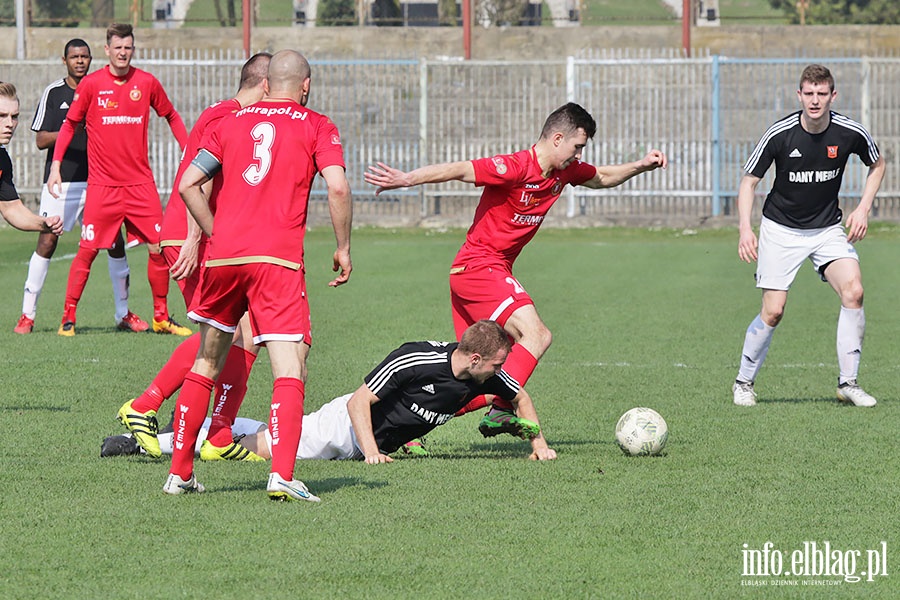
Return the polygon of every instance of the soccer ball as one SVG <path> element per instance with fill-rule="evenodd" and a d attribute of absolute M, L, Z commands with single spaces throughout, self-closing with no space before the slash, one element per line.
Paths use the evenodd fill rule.
<path fill-rule="evenodd" d="M 637 407 L 629 410 L 620 417 L 615 429 L 615 435 L 617 443 L 624 453 L 630 455 L 658 455 L 666 445 L 668 435 L 667 423 L 660 414 L 649 408 Z"/>

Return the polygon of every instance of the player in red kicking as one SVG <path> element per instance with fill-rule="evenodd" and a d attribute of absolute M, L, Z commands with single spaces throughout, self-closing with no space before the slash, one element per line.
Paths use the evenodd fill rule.
<path fill-rule="evenodd" d="M 201 347 L 179 395 L 174 421 L 174 446 L 171 471 L 163 488 L 169 494 L 204 491 L 193 473 L 193 450 L 210 402 L 210 394 L 240 317 L 248 311 L 254 343 L 267 345 L 274 381 L 269 421 L 273 458 L 266 491 L 271 499 L 319 501 L 293 473 L 301 433 L 306 376 L 306 359 L 311 345 L 309 308 L 305 282 L 303 246 L 310 189 L 317 172 L 325 179 L 337 247 L 333 257 L 333 269 L 341 272 L 329 285 L 335 287 L 346 283 L 351 275 L 350 240 L 352 213 L 350 187 L 345 174 L 343 152 L 337 128 L 328 118 L 305 108 L 309 96 L 310 70 L 305 57 L 293 51 L 281 51 L 271 58 L 267 79 L 267 98 L 224 119 L 203 139 L 202 148 L 182 177 L 179 190 L 189 210 L 210 240 L 199 292 L 200 300 L 189 316 L 200 323 Z M 223 179 L 214 217 L 200 187 L 221 170 Z"/>
<path fill-rule="evenodd" d="M 134 37 L 131 25 L 114 24 L 108 28 L 105 51 L 109 59 L 109 66 L 84 77 L 78 86 L 55 145 L 47 186 L 51 195 L 59 198 L 61 182 L 60 165 L 77 126 L 83 122 L 88 134 L 88 186 L 79 249 L 70 268 L 63 317 L 58 333 L 63 336 L 74 336 L 77 306 L 88 280 L 90 268 L 100 249 L 111 249 L 124 221 L 129 237 L 148 244 L 148 276 L 154 304 L 153 331 L 190 336 L 190 330 L 175 323 L 169 314 L 167 303 L 168 285 L 168 270 L 159 248 L 159 230 L 162 220 L 162 208 L 148 159 L 148 132 L 150 107 L 167 121 L 180 146 L 185 147 L 187 134 L 184 124 L 158 80 L 150 74 L 131 66 L 134 49 Z M 151 326 L 129 310 L 123 314 L 117 309 L 116 319 L 119 330 L 145 331 Z"/>
<path fill-rule="evenodd" d="M 668 165 L 666 156 L 658 150 L 651 150 L 641 160 L 623 164 L 597 167 L 580 161 L 583 149 L 596 130 L 596 122 L 585 109 L 574 103 L 568 103 L 551 113 L 545 121 L 539 139 L 531 148 L 510 154 L 451 163 L 429 165 L 406 173 L 382 163 L 368 167 L 364 180 L 377 187 L 376 195 L 386 190 L 425 184 L 459 180 L 484 188 L 473 222 L 450 270 L 451 307 L 457 336 L 468 326 L 480 319 L 496 320 L 516 342 L 503 370 L 523 387 L 552 341 L 551 333 L 538 315 L 531 297 L 512 273 L 513 263 L 526 244 L 534 237 L 550 208 L 556 202 L 566 185 L 580 185 L 594 189 L 614 187 L 641 173 Z M 496 398 L 490 411 L 480 423 L 479 429 L 485 437 L 505 433 L 542 441 L 539 423 L 517 418 L 511 404 Z M 557 454 L 544 443 L 536 459 L 554 459 Z M 481 398 L 470 403 L 462 413 L 486 407 L 488 400 Z"/>
<path fill-rule="evenodd" d="M 191 131 L 183 158 L 178 170 L 163 220 L 160 244 L 171 274 L 182 292 L 188 311 L 194 307 L 208 239 L 188 212 L 178 192 L 181 177 L 199 150 L 204 134 L 214 128 L 221 119 L 261 100 L 265 93 L 265 83 L 270 54 L 261 53 L 249 58 L 242 68 L 239 88 L 234 98 L 216 103 L 203 111 Z M 202 460 L 264 460 L 255 454 L 241 450 L 232 440 L 231 429 L 247 389 L 247 380 L 258 350 L 249 335 L 242 335 L 243 331 L 249 332 L 249 325 L 244 318 L 239 327 L 225 363 L 216 381 L 212 421 L 207 438 L 203 443 L 200 455 Z M 123 404 L 118 413 L 119 419 L 149 456 L 158 457 L 162 454 L 157 437 L 158 427 L 157 414 L 163 402 L 180 388 L 195 359 L 200 346 L 200 334 L 194 334 L 180 344 L 146 390 L 139 396 Z M 222 177 L 218 175 L 203 187 L 211 207 L 214 212 Z"/>

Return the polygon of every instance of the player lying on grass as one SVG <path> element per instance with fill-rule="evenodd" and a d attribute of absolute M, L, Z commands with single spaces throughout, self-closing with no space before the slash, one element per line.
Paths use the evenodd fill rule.
<path fill-rule="evenodd" d="M 502 368 L 510 349 L 509 339 L 501 327 L 493 321 L 482 320 L 468 327 L 459 343 L 431 342 L 409 342 L 394 350 L 364 379 L 364 383 L 353 393 L 336 398 L 311 414 L 304 415 L 297 459 L 357 459 L 372 464 L 391 462 L 390 454 L 412 439 L 418 438 L 448 421 L 473 398 L 486 393 L 508 400 L 515 408 L 518 418 L 532 422 L 533 430 L 540 431 L 535 410 L 527 392 L 511 381 Z M 271 456 L 271 437 L 263 422 L 238 418 L 232 428 L 244 451 L 217 458 L 237 460 L 262 460 Z M 101 449 L 101 456 L 109 456 L 140 453 L 140 449 L 129 435 L 107 437 Z M 557 457 L 539 432 L 531 441 L 533 451 L 528 458 L 534 460 L 549 460 Z M 158 435 L 162 453 L 172 453 L 172 431 Z M 206 419 L 195 449 L 200 452 L 210 420 Z"/>

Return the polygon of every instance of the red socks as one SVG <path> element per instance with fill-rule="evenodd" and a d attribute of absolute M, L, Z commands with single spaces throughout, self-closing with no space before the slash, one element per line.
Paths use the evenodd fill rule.
<path fill-rule="evenodd" d="M 485 408 L 488 404 L 487 399 L 485 395 L 479 395 L 468 402 L 465 406 L 455 413 L 456 417 Z"/>
<path fill-rule="evenodd" d="M 271 472 L 277 473 L 286 480 L 292 480 L 301 433 L 304 401 L 305 387 L 302 381 L 295 378 L 281 377 L 274 380 L 272 401 L 270 413 L 269 429 L 272 440 L 272 463 Z"/>
<path fill-rule="evenodd" d="M 76 317 L 76 309 L 87 283 L 90 273 L 91 265 L 100 251 L 96 249 L 84 248 L 80 246 L 72 262 L 69 273 L 67 283 L 63 322 L 70 321 L 75 323 Z"/>
<path fill-rule="evenodd" d="M 158 411 L 165 399 L 170 397 L 181 387 L 186 375 L 191 369 L 195 361 L 200 345 L 200 334 L 195 332 L 176 347 L 169 359 L 159 372 L 149 387 L 132 404 L 133 409 L 139 412 L 146 412 L 150 410 Z"/>
<path fill-rule="evenodd" d="M 149 284 L 153 298 L 154 310 L 154 318 L 158 321 L 168 320 L 169 316 L 167 304 L 167 297 L 169 286 L 169 273 L 167 265 L 164 258 L 161 253 L 148 252 L 148 262 L 147 271 Z"/>
<path fill-rule="evenodd" d="M 194 453 L 198 435 L 209 408 L 210 396 L 214 383 L 212 379 L 190 372 L 185 378 L 175 411 L 172 463 L 170 473 L 176 474 L 184 480 L 188 480 L 193 472 Z"/>
<path fill-rule="evenodd" d="M 239 346 L 232 345 L 230 349 L 224 366 L 215 383 L 213 410 L 211 418 L 211 424 L 207 438 L 213 446 L 224 447 L 233 442 L 231 427 L 235 420 L 247 391 L 247 383 L 256 355 Z"/>

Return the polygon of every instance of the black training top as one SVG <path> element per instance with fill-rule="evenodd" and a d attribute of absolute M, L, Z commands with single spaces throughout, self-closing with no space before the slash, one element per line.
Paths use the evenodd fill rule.
<path fill-rule="evenodd" d="M 65 78 L 52 83 L 44 90 L 36 111 L 31 128 L 35 132 L 42 131 L 55 132 L 59 131 L 66 117 L 68 109 L 73 102 L 75 91 L 67 85 Z M 87 135 L 82 127 L 74 135 L 60 165 L 60 174 L 63 182 L 86 182 L 88 173 L 87 144 Z M 47 149 L 44 173 L 44 183 L 48 179 L 53 153 L 53 145 Z"/>
<path fill-rule="evenodd" d="M 380 451 L 389 455 L 408 441 L 422 436 L 450 419 L 473 398 L 482 394 L 492 394 L 511 401 L 519 391 L 518 384 L 502 372 L 481 384 L 471 380 L 461 380 L 454 377 L 451 369 L 450 356 L 459 344 L 427 341 L 406 343 L 389 354 L 364 380 L 367 386 L 380 400 L 371 407 L 374 435 Z"/>
<path fill-rule="evenodd" d="M 0 201 L 10 201 L 20 199 L 14 184 L 13 179 L 12 163 L 8 153 L 5 147 L 0 147 Z"/>
<path fill-rule="evenodd" d="M 867 130 L 858 122 L 832 111 L 830 124 L 826 130 L 815 135 L 802 129 L 799 111 L 773 123 L 762 137 L 744 167 L 745 172 L 762 179 L 770 165 L 775 162 L 776 171 L 774 184 L 763 206 L 763 215 L 784 226 L 800 229 L 813 229 L 827 227 L 841 222 L 842 214 L 838 204 L 838 196 L 846 164 L 851 154 L 857 154 L 866 166 L 871 166 L 879 158 L 879 150 Z"/>

